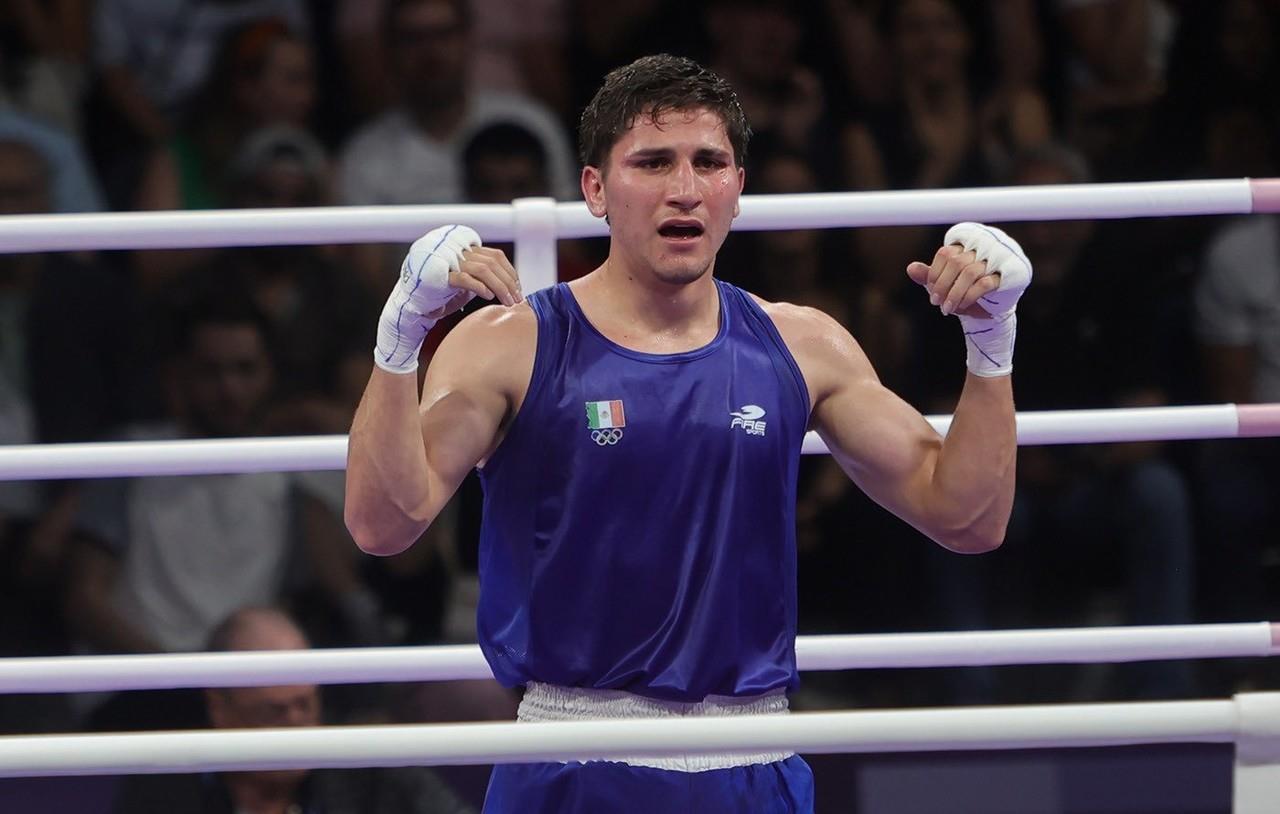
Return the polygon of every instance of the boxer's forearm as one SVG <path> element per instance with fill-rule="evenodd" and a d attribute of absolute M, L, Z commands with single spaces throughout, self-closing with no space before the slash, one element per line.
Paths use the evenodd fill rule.
<path fill-rule="evenodd" d="M 952 547 L 960 551 L 982 552 L 998 546 L 1003 539 L 1013 503 L 1016 454 L 1016 426 L 1010 376 L 983 377 L 970 373 L 967 377 L 955 414 L 938 456 L 932 483 L 935 493 L 933 504 L 945 518 L 944 524 L 956 530 L 961 544 Z"/>
<path fill-rule="evenodd" d="M 426 501 L 429 475 L 420 421 L 416 374 L 393 374 L 375 367 L 354 419 L 349 439 L 344 516 L 348 529 L 361 549 L 375 554 L 393 554 L 407 548 L 430 524 L 416 514 L 416 509 Z"/>

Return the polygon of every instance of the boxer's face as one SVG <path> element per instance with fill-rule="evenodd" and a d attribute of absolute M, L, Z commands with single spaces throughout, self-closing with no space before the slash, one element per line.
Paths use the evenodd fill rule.
<path fill-rule="evenodd" d="M 656 119 L 642 114 L 610 149 L 603 167 L 585 167 L 583 173 L 583 191 L 592 213 L 609 218 L 611 237 L 610 256 L 619 260 L 633 273 L 647 273 L 666 283 L 681 285 L 695 281 L 709 271 L 735 217 L 744 180 L 743 170 L 736 165 L 733 149 L 721 117 L 705 109 L 666 111 Z"/>

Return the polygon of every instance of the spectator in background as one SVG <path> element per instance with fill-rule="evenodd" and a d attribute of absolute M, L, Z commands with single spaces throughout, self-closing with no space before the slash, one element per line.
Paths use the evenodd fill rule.
<path fill-rule="evenodd" d="M 1064 31 L 1068 46 L 1066 69 L 1068 83 L 1066 134 L 1071 144 L 1084 153 L 1101 181 L 1135 180 L 1135 174 L 1148 165 L 1143 154 L 1154 137 L 1161 137 L 1151 127 L 1152 113 L 1166 90 L 1165 72 L 1169 51 L 1178 23 L 1175 8 L 1163 0 L 1056 0 L 1056 23 Z"/>
<path fill-rule="evenodd" d="M 848 129 L 844 138 L 852 188 L 862 190 L 960 187 L 986 185 L 1011 153 L 1043 143 L 1052 135 L 1047 106 L 1034 88 L 1025 87 L 996 94 L 974 84 L 973 45 L 971 33 L 954 0 L 907 0 L 887 6 L 882 20 L 895 73 L 892 98 L 884 105 L 868 108 L 863 118 Z M 937 230 L 926 227 L 861 229 L 854 234 L 858 250 L 871 266 L 872 286 L 900 286 L 902 258 L 916 256 Z"/>
<path fill-rule="evenodd" d="M 462 149 L 463 186 L 467 203 L 508 203 L 521 197 L 552 197 L 551 168 L 545 146 L 531 130 L 515 122 L 499 121 L 476 130 Z M 558 280 L 565 281 L 575 279 L 594 268 L 583 241 L 561 241 L 557 242 Z"/>
<path fill-rule="evenodd" d="M 745 277 L 742 283 L 765 299 L 785 301 L 821 309 L 846 327 L 851 327 L 855 284 L 847 264 L 837 253 L 839 246 L 831 229 L 755 231 L 741 236 L 747 245 L 742 247 L 741 272 Z M 801 152 L 780 151 L 755 159 L 745 190 L 748 194 L 800 194 L 820 191 L 820 182 L 812 165 Z M 739 273 L 738 268 L 729 268 L 726 273 Z"/>
<path fill-rule="evenodd" d="M 63 253 L 0 254 L 0 445 L 97 440 L 124 418 L 127 405 L 130 306 L 127 287 L 88 255 Z M 15 481 L 0 483 L 0 655 L 59 655 L 68 651 L 67 635 L 58 604 L 66 568 L 66 529 L 76 510 L 75 490 L 66 483 Z M 48 213 L 52 207 L 54 171 L 34 144 L 0 135 L 0 216 Z M 69 713 L 60 696 L 17 697 L 0 695 L 0 729 L 40 731 L 65 725 Z"/>
<path fill-rule="evenodd" d="M 1208 399 L 1215 402 L 1254 403 L 1280 403 L 1280 217 L 1256 215 L 1230 222 L 1213 236 L 1205 253 L 1202 272 L 1195 289 L 1195 324 Z M 1201 444 L 1200 491 L 1206 518 L 1206 614 L 1213 621 L 1248 621 L 1270 618 L 1277 611 L 1277 597 L 1267 586 L 1274 581 L 1262 563 L 1274 548 L 1280 516 L 1280 492 L 1276 475 L 1280 462 L 1280 443 L 1274 437 L 1246 441 L 1214 441 Z"/>
<path fill-rule="evenodd" d="M 507 122 L 498 122 L 480 129 L 471 136 L 462 151 L 463 183 L 466 200 L 471 203 L 508 203 L 517 198 L 549 195 L 551 186 L 546 149 L 533 132 L 519 124 Z"/>
<path fill-rule="evenodd" d="M 355 337 L 366 334 L 360 323 L 379 307 L 338 252 L 331 247 L 304 245 L 243 247 L 221 251 L 199 271 L 210 276 L 206 283 L 211 288 L 219 278 L 247 294 L 270 323 L 275 341 L 272 354 L 277 371 L 276 402 L 265 430 L 272 433 L 337 433 L 349 426 L 353 405 L 338 392 L 335 376 Z M 270 127 L 250 133 L 231 160 L 224 182 L 229 205 L 252 208 L 321 206 L 330 202 L 330 163 L 320 143 L 306 131 L 288 127 Z"/>
<path fill-rule="evenodd" d="M 1280 81 L 1280 6 L 1260 0 L 1227 0 L 1217 3 L 1185 3 L 1180 6 L 1180 23 L 1168 67 L 1168 93 L 1159 106 L 1158 117 L 1150 131 L 1159 137 L 1146 139 L 1141 148 L 1150 155 L 1151 177 L 1231 177 L 1267 175 L 1272 164 L 1272 146 L 1280 126 L 1280 100 L 1274 92 Z"/>
<path fill-rule="evenodd" d="M 567 52 L 569 0 L 522 0 L 517 5 L 505 0 L 472 0 L 472 15 L 484 23 L 474 31 L 475 51 L 471 80 L 475 89 L 519 94 L 534 97 L 564 119 L 570 116 Z M 388 0 L 338 0 L 335 26 L 345 70 L 353 90 L 353 101 L 365 114 L 381 112 L 395 97 L 385 58 L 384 33 L 380 24 Z"/>
<path fill-rule="evenodd" d="M 275 18 L 251 22 L 228 31 L 220 45 L 214 68 L 194 107 L 175 136 L 152 153 L 137 195 L 138 208 L 145 210 L 204 209 L 234 206 L 228 186 L 234 179 L 230 164 L 251 133 L 271 126 L 306 130 L 315 103 L 316 91 L 310 48 L 280 20 Z M 134 253 L 133 262 L 141 289 L 154 292 L 202 263 L 208 263 L 213 253 L 207 250 L 155 250 Z M 328 179 L 321 190 L 314 192 L 314 206 L 327 201 Z"/>
<path fill-rule="evenodd" d="M 894 87 L 894 65 L 882 32 L 880 20 L 886 11 L 887 0 L 821 0 L 825 25 L 833 41 L 845 83 L 854 97 L 856 107 L 877 107 L 891 103 Z M 976 0 L 963 4 L 972 26 L 979 26 L 994 42 L 989 56 L 996 74 L 994 84 L 1012 94 L 1038 84 L 1045 60 L 1036 0 Z"/>
<path fill-rule="evenodd" d="M 226 184 L 228 164 L 248 133 L 272 125 L 306 128 L 315 103 L 316 89 L 310 48 L 282 20 L 276 18 L 255 21 L 228 30 L 219 44 L 213 68 L 177 134 L 154 153 L 140 188 L 138 208 L 148 210 L 219 208 L 227 204 Z"/>
<path fill-rule="evenodd" d="M 86 253 L 0 253 L 0 364 L 9 383 L 35 407 L 25 437 L 41 441 L 93 440 L 125 417 L 129 318 L 132 306 L 127 287 Z M 7 135 L 0 127 L 0 215 L 43 214 L 55 211 L 57 172 L 35 142 Z M 74 334 L 65 330 L 68 323 L 78 326 Z"/>
<path fill-rule="evenodd" d="M 472 89 L 470 73 L 473 56 L 473 22 L 467 0 L 388 0 L 383 23 L 392 73 L 401 90 L 400 104 L 355 133 L 341 156 L 339 196 L 347 204 L 414 204 L 459 202 L 463 199 L 461 150 L 472 132 L 496 121 L 516 122 L 536 135 L 546 154 L 552 193 L 561 200 L 576 197 L 576 172 L 567 136 L 551 112 L 528 97 Z"/>
<path fill-rule="evenodd" d="M 710 67 L 734 86 L 753 131 L 753 155 L 764 156 L 775 150 L 798 152 L 812 162 L 827 161 L 836 154 L 838 141 L 822 81 L 813 68 L 800 62 L 805 32 L 801 8 L 781 0 L 716 1 L 709 4 L 707 29 L 711 42 Z M 828 184 L 836 179 L 822 179 Z"/>
<path fill-rule="evenodd" d="M 81 103 L 86 81 L 86 59 L 88 47 L 88 0 L 57 0 L 53 2 L 34 0 L 10 0 L 0 7 L 0 105 L 12 107 L 77 138 L 81 136 Z"/>
<path fill-rule="evenodd" d="M 572 111 L 581 111 L 595 94 L 599 78 L 614 68 L 647 54 L 666 52 L 679 55 L 693 55 L 707 52 L 706 20 L 705 3 L 692 4 L 684 0 L 612 0 L 606 3 L 595 0 L 569 0 L 570 12 L 569 55 Z M 576 119 L 568 123 L 574 128 L 577 124 Z"/>
<path fill-rule="evenodd" d="M 260 473 L 98 480 L 85 484 L 72 538 L 66 609 L 69 626 L 86 649 L 99 652 L 192 651 L 202 646 L 213 627 L 232 610 L 243 605 L 277 602 L 325 568 L 300 558 L 294 512 L 318 501 L 289 473 Z M 191 300 L 179 305 L 176 338 L 172 339 L 166 377 L 170 408 L 168 421 L 134 428 L 125 434 L 128 440 L 250 436 L 258 433 L 270 402 L 273 380 L 268 324 L 240 292 L 229 291 L 223 281 L 216 293 L 185 291 Z M 123 694 L 97 712 L 93 725 L 106 727 L 164 725 L 190 718 L 192 709 L 187 696 Z M 326 554 L 325 546 L 310 546 L 305 552 L 313 558 Z"/>
<path fill-rule="evenodd" d="M 91 131 L 90 149 L 115 208 L 127 209 L 135 205 L 135 189 L 152 152 L 174 136 L 185 116 L 193 112 L 197 91 L 210 82 L 219 45 L 230 30 L 262 19 L 277 18 L 285 21 L 290 30 L 305 36 L 310 26 L 304 0 L 97 0 L 93 12 L 93 63 L 98 76 L 88 123 Z"/>
<path fill-rule="evenodd" d="M 192 651 L 202 646 L 213 626 L 231 610 L 243 604 L 271 602 L 279 598 L 290 550 L 290 479 L 285 473 L 251 474 L 92 481 L 86 488 L 83 511 L 77 522 L 77 560 L 69 600 L 71 621 L 84 641 L 100 652 Z M 269 402 L 273 377 L 266 322 L 238 297 L 199 300 L 180 317 L 179 336 L 170 344 L 168 375 L 171 418 L 159 426 L 134 429 L 127 434 L 134 439 L 254 436 Z"/>
<path fill-rule="evenodd" d="M 103 196 L 80 143 L 69 134 L 17 110 L 0 106 L 0 138 L 25 143 L 39 154 L 49 187 L 47 204 L 50 212 L 96 212 L 104 208 Z"/>
<path fill-rule="evenodd" d="M 1035 574 L 1021 582 L 1030 593 L 1011 592 L 1012 608 L 1032 607 L 1045 627 L 1087 623 L 1186 624 L 1193 619 L 1195 553 L 1191 495 L 1186 476 L 1171 461 L 1163 443 L 1151 442 L 1083 447 L 1032 447 L 1020 451 L 1017 494 L 999 584 L 1015 585 L 1014 573 Z M 1018 358 L 1022 367 L 1014 390 L 1020 409 L 1165 406 L 1170 400 L 1161 374 L 1176 362 L 1161 321 L 1167 318 L 1160 291 L 1143 277 L 1140 263 L 1106 235 L 1099 238 L 1091 221 L 1039 221 L 1010 226 L 1010 232 L 1036 260 L 1037 295 L 1020 314 Z M 1015 184 L 1065 184 L 1089 181 L 1089 167 L 1080 153 L 1052 145 L 1017 156 L 1010 181 Z M 1122 691 L 1148 697 L 1178 697 L 1191 691 L 1191 673 L 1186 662 L 1138 666 Z M 1085 697 L 1100 690 L 1081 685 L 1075 691 Z M 936 577 L 945 585 L 950 576 L 939 566 Z M 1088 591 L 1096 592 L 1093 603 L 1080 602 Z M 1099 599 L 1096 590 L 1100 582 L 1108 592 Z M 1105 288 L 1108 297 L 1086 295 Z"/>
<path fill-rule="evenodd" d="M 418 767 L 345 770 L 268 770 L 196 775 L 160 775 L 129 777 L 122 783 L 113 808 L 121 814 L 272 814 L 276 812 L 321 812 L 335 814 L 466 814 L 471 811 L 433 771 Z M 243 729 L 318 726 L 322 719 L 321 694 L 316 685 L 210 689 L 203 693 L 203 705 L 213 729 Z M 211 632 L 208 651 L 267 651 L 308 649 L 310 642 L 294 621 L 281 611 L 266 607 L 249 607 L 235 611 Z"/>
<path fill-rule="evenodd" d="M 536 135 L 547 156 L 548 176 L 554 197 L 565 199 L 577 197 L 577 174 L 565 129 L 549 110 L 528 97 L 476 89 L 470 80 L 475 45 L 470 0 L 387 0 L 382 23 L 390 68 L 399 90 L 398 104 L 354 133 L 340 156 L 338 194 L 340 202 L 352 205 L 454 203 L 464 200 L 461 150 L 473 132 L 500 120 L 518 124 Z M 354 248 L 351 261 L 374 289 L 380 290 L 399 264 L 400 246 L 368 245 Z"/>

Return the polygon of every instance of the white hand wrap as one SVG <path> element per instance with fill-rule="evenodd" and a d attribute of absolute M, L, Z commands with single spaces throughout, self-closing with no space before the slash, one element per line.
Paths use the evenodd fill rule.
<path fill-rule="evenodd" d="M 968 370 L 984 378 L 1011 374 L 1016 331 L 1016 304 L 1032 278 L 1032 266 L 1019 244 L 1000 229 L 973 222 L 963 222 L 950 228 L 943 239 L 946 245 L 958 244 L 968 251 L 974 251 L 977 260 L 986 262 L 986 274 L 1000 273 L 999 287 L 978 300 L 977 304 L 991 315 L 984 318 L 960 315 L 960 322 L 966 338 Z"/>
<path fill-rule="evenodd" d="M 411 373 L 417 369 L 419 352 L 426 334 L 441 316 L 443 308 L 464 289 L 450 287 L 448 279 L 449 271 L 459 271 L 462 253 L 466 249 L 482 245 L 478 234 L 468 226 L 450 225 L 432 230 L 412 244 L 404 260 L 397 283 L 385 305 L 379 323 L 374 358 L 378 366 L 392 373 Z"/>

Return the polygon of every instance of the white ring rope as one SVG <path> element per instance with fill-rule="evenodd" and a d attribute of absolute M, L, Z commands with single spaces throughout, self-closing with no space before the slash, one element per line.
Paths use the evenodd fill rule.
<path fill-rule="evenodd" d="M 825 193 L 742 197 L 736 230 L 758 230 L 932 224 L 945 224 L 964 220 L 1009 221 L 1245 214 L 1280 210 L 1276 180 L 1225 179 L 1219 180 L 1027 186 L 940 190 Z M 488 242 L 512 241 L 520 230 L 513 205 L 318 207 L 190 212 L 144 212 L 9 216 L 0 218 L 0 253 L 106 249 L 166 249 L 261 245 L 290 245 L 412 241 L 432 227 L 460 221 L 472 226 Z M 607 234 L 607 224 L 591 215 L 582 202 L 555 203 L 554 222 L 556 238 L 598 237 Z"/>
<path fill-rule="evenodd" d="M 475 644 L 425 647 L 353 648 L 288 651 L 0 658 L 0 694 L 282 685 L 426 681 L 492 678 L 490 669 Z M 797 667 L 802 671 L 1068 663 L 1128 662 L 1171 659 L 1265 657 L 1280 654 L 1280 625 L 1264 622 L 1226 624 L 891 634 L 800 636 L 796 641 Z"/>
<path fill-rule="evenodd" d="M 1100 746 L 1184 742 L 1231 742 L 1248 733 L 1240 696 L 1235 700 L 1025 706 L 622 720 L 338 727 L 106 735 L 0 736 L 0 776 L 83 775 L 422 765 L 455 765 L 597 759 L 641 754 L 654 756 L 796 750 L 808 754 Z M 1274 703 L 1252 714 L 1276 724 Z"/>
<path fill-rule="evenodd" d="M 55 479 L 331 470 L 345 469 L 347 448 L 346 435 L 275 438 L 256 438 L 14 445 L 0 447 L 0 480 Z M 1221 405 L 1020 412 L 1017 416 L 1019 445 L 1067 444 L 1280 436 L 1280 404 L 1256 405 Z M 802 451 L 808 454 L 820 454 L 829 451 L 815 432 L 807 434 Z M 939 432 L 945 433 L 952 417 L 939 415 L 926 417 Z"/>

